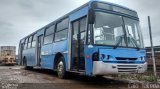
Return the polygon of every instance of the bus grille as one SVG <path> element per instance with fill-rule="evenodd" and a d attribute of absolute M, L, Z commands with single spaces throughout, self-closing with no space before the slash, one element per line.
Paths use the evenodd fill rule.
<path fill-rule="evenodd" d="M 128 64 L 131 63 L 135 63 L 135 61 L 117 61 L 117 63 L 124 63 Z"/>
<path fill-rule="evenodd" d="M 138 59 L 136 58 L 126 58 L 116 57 L 117 61 L 117 63 L 136 63 L 134 62 Z"/>
<path fill-rule="evenodd" d="M 116 57 L 117 60 L 127 60 L 134 61 L 138 59 L 136 58 L 126 58 Z"/>
<path fill-rule="evenodd" d="M 137 65 L 118 65 L 118 72 L 124 73 L 123 72 L 125 73 L 128 72 L 129 73 L 133 73 L 137 72 Z"/>

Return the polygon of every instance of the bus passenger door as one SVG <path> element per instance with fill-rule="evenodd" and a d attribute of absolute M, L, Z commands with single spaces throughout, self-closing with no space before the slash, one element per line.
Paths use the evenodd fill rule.
<path fill-rule="evenodd" d="M 43 35 L 39 35 L 41 36 L 38 36 L 38 40 L 37 51 L 37 66 L 40 66 L 41 60 L 41 50 L 43 39 Z"/>
<path fill-rule="evenodd" d="M 84 49 L 85 39 L 86 35 L 85 37 L 86 33 L 85 27 L 86 25 L 86 17 L 83 18 L 72 22 L 72 41 L 71 45 L 72 53 L 71 51 L 72 55 L 71 64 L 71 69 L 73 70 L 80 71 L 85 69 L 85 64 Z"/>

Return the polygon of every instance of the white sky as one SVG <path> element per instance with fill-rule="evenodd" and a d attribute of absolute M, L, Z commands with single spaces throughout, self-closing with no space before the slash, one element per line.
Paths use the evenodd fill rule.
<path fill-rule="evenodd" d="M 89 1 L 90 0 L 0 0 L 0 45 L 8 46 L 11 45 L 19 47 L 18 46 L 19 40 L 24 37 L 42 27 L 60 17 L 78 7 Z M 153 35 L 153 39 L 154 45 L 160 45 L 160 24 L 159 26 L 160 20 L 159 21 L 160 11 L 160 0 L 102 0 L 105 1 L 111 2 L 122 5 L 137 11 L 140 18 L 143 35 L 145 44 L 147 46 L 150 44 L 148 32 L 148 28 L 147 17 L 148 15 L 151 16 Z"/>

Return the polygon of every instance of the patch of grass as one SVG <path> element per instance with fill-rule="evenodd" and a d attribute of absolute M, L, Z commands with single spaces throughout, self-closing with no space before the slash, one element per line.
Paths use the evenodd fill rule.
<path fill-rule="evenodd" d="M 151 82 L 157 82 L 158 79 L 159 78 L 152 75 L 151 75 L 147 77 L 146 76 L 145 80 Z"/>
<path fill-rule="evenodd" d="M 160 77 L 156 77 L 152 74 L 148 75 L 142 74 L 119 74 L 117 75 L 112 75 L 112 77 L 120 79 L 126 79 L 133 80 L 144 81 L 153 82 L 157 82 L 159 78 Z"/>

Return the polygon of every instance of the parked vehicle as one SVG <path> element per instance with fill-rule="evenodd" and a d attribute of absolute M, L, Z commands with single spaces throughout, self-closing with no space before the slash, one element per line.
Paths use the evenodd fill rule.
<path fill-rule="evenodd" d="M 76 9 L 60 18 L 47 25 L 33 33 L 20 40 L 19 47 L 19 59 L 21 59 L 21 63 L 27 68 L 39 67 L 45 69 L 49 69 L 57 71 L 59 77 L 64 78 L 67 72 L 71 72 L 82 73 L 89 76 L 98 76 L 98 75 L 102 76 L 107 74 L 130 73 L 144 73 L 147 68 L 146 57 L 146 51 L 144 48 L 143 40 L 141 30 L 139 24 L 139 19 L 136 11 L 130 9 L 122 6 L 111 3 L 99 1 L 89 1 L 89 2 Z"/>
<path fill-rule="evenodd" d="M 14 46 L 0 46 L 0 64 L 5 65 L 15 65 L 16 63 L 16 47 Z"/>

